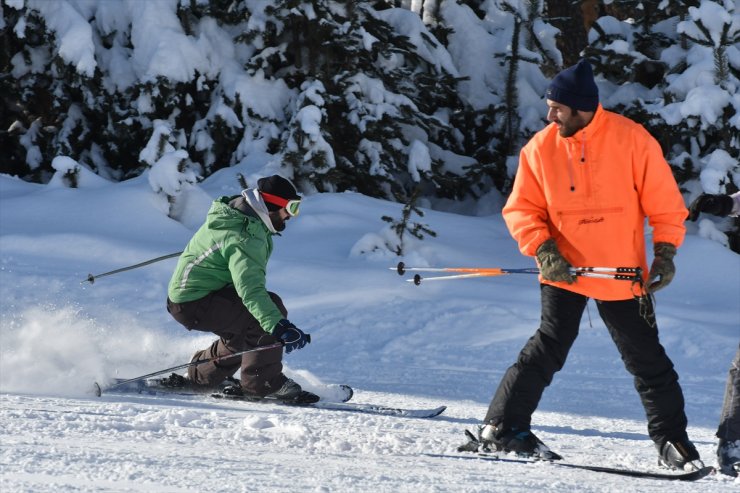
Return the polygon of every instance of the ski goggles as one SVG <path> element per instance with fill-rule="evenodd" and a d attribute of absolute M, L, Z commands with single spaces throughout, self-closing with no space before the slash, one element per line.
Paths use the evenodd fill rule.
<path fill-rule="evenodd" d="M 260 193 L 265 201 L 278 206 L 278 207 L 285 208 L 290 216 L 298 216 L 301 200 L 301 199 L 288 200 L 278 196 L 261 191 Z"/>

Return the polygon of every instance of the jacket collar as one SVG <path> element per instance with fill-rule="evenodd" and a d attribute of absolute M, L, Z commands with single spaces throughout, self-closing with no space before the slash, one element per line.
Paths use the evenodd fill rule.
<path fill-rule="evenodd" d="M 571 139 L 578 141 L 585 141 L 587 136 L 591 139 L 601 128 L 606 118 L 605 111 L 600 103 L 599 103 L 591 121 L 583 128 L 570 137 L 566 138 L 566 140 Z"/>
<path fill-rule="evenodd" d="M 256 215 L 265 225 L 272 234 L 279 234 L 275 229 L 269 217 L 267 207 L 257 189 L 248 188 L 242 191 L 241 196 L 244 200 L 240 203 L 245 207 L 249 207 L 253 214 L 241 211 L 248 215 Z"/>

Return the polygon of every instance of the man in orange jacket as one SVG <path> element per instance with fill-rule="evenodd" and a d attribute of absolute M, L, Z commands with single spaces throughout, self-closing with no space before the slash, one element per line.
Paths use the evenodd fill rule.
<path fill-rule="evenodd" d="M 677 185 L 658 143 L 643 127 L 626 118 L 603 109 L 598 100 L 598 92 L 589 63 L 583 59 L 576 65 L 562 71 L 553 79 L 547 91 L 549 125 L 534 136 L 522 149 L 513 188 L 502 214 L 523 255 L 536 257 L 540 270 L 542 310 L 540 327 L 521 351 L 515 364 L 507 370 L 492 400 L 479 439 L 487 447 L 532 456 L 559 460 L 530 430 L 531 417 L 554 374 L 562 368 L 579 329 L 580 321 L 588 299 L 592 298 L 634 381 L 648 417 L 648 433 L 655 442 L 662 464 L 674 468 L 694 468 L 702 466 L 697 450 L 688 438 L 683 394 L 672 364 L 659 340 L 650 294 L 669 284 L 676 270 L 672 260 L 684 237 L 687 211 Z M 612 279 L 575 277 L 571 266 L 639 266 L 649 274 L 645 286 Z M 648 272 L 645 249 L 644 224 L 646 216 L 650 222 L 655 257 Z"/>

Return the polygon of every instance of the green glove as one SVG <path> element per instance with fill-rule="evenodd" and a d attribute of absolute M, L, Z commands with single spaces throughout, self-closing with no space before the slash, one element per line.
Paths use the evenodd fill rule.
<path fill-rule="evenodd" d="M 677 250 L 673 244 L 667 243 L 658 243 L 654 245 L 654 252 L 655 256 L 649 272 L 647 287 L 648 292 L 653 293 L 667 286 L 672 280 L 675 274 L 675 266 L 673 260 Z"/>
<path fill-rule="evenodd" d="M 563 257 L 553 239 L 549 239 L 539 246 L 536 252 L 536 258 L 538 262 L 542 278 L 549 281 L 560 282 L 564 282 L 571 284 L 576 281 L 576 276 L 570 270 L 573 266 Z"/>

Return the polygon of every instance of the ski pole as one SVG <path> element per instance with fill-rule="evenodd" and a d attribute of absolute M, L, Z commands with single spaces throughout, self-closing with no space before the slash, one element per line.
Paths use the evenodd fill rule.
<path fill-rule="evenodd" d="M 468 278 L 481 277 L 491 277 L 501 275 L 507 275 L 504 273 L 492 273 L 476 272 L 478 273 L 473 273 L 454 275 L 443 276 L 423 277 L 417 273 L 414 277 L 410 279 L 406 279 L 407 282 L 413 282 L 416 286 L 420 285 L 422 280 L 427 281 L 434 281 L 451 280 Z"/>
<path fill-rule="evenodd" d="M 121 268 L 108 272 L 96 275 L 89 274 L 87 278 L 81 281 L 80 283 L 89 282 L 90 284 L 94 284 L 94 282 L 97 278 L 106 276 L 130 270 L 163 260 L 178 256 L 183 252 L 177 252 L 145 261 L 131 266 Z"/>
<path fill-rule="evenodd" d="M 103 389 L 96 381 L 95 383 L 95 393 L 97 397 L 101 396 L 102 392 L 121 386 L 158 375 L 200 365 L 211 362 L 215 362 L 249 353 L 278 348 L 284 346 L 280 343 L 274 343 L 274 344 L 263 346 L 256 348 L 242 351 L 231 354 L 202 360 L 198 360 L 161 370 L 137 377 L 118 382 Z M 310 335 L 307 340 L 310 342 Z"/>
<path fill-rule="evenodd" d="M 417 273 L 412 279 L 407 279 L 407 282 L 412 282 L 419 286 L 422 280 L 430 281 L 450 280 L 477 277 L 488 277 L 511 274 L 539 274 L 539 270 L 535 268 L 507 269 L 503 268 L 441 268 L 407 267 L 400 261 L 397 267 L 389 269 L 395 270 L 401 275 L 408 271 L 433 272 L 459 272 L 463 274 L 428 277 L 423 277 Z M 574 267 L 569 270 L 574 276 L 633 281 L 641 281 L 642 268 L 638 267 Z"/>
<path fill-rule="evenodd" d="M 411 267 L 406 267 L 404 262 L 399 262 L 397 266 L 389 268 L 391 270 L 396 270 L 400 276 L 409 271 L 434 272 L 455 272 L 473 274 L 477 275 L 474 277 L 483 276 L 493 276 L 519 273 L 538 274 L 539 270 L 535 268 L 507 269 L 503 268 L 461 268 L 457 267 L 437 268 Z M 453 276 L 444 276 L 448 278 Z"/>

